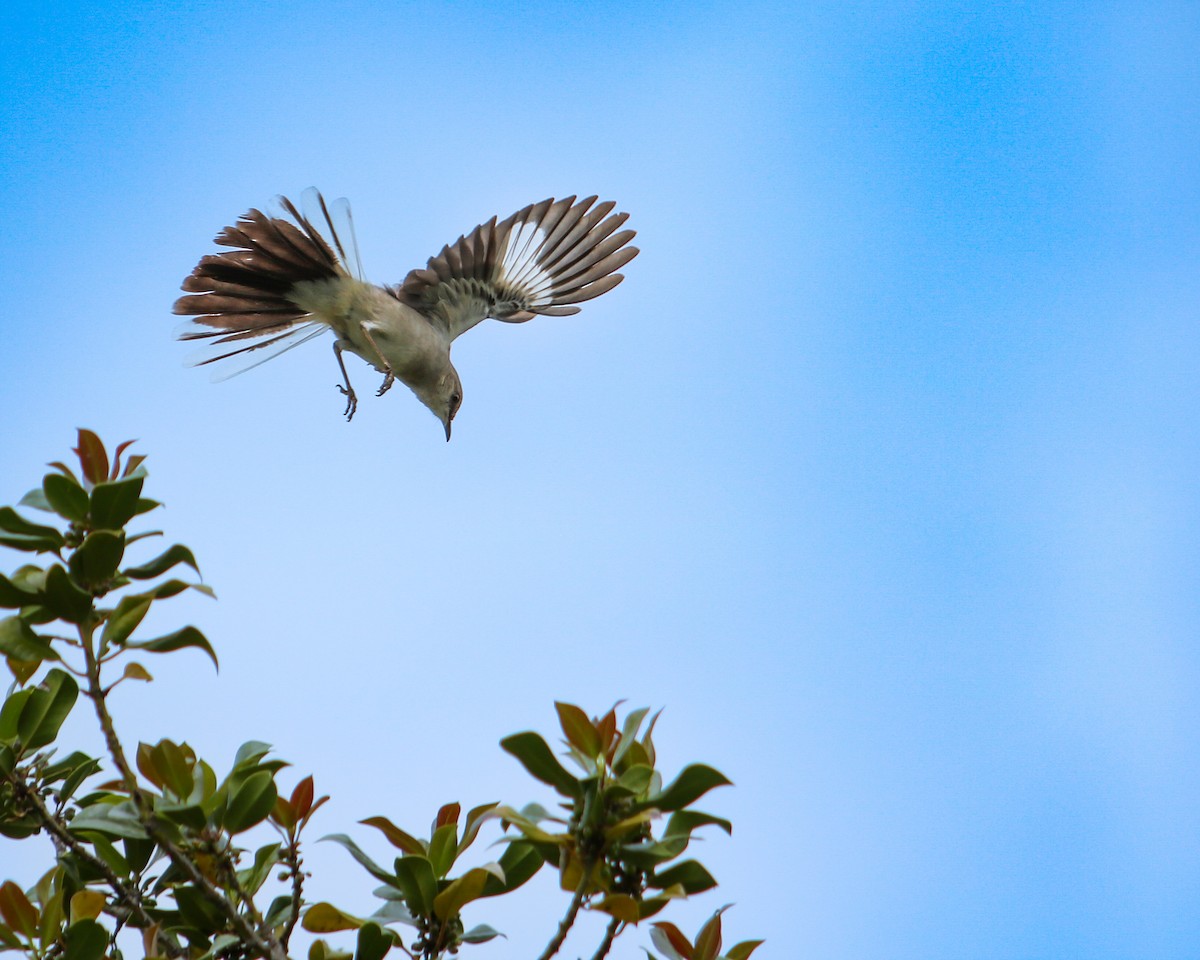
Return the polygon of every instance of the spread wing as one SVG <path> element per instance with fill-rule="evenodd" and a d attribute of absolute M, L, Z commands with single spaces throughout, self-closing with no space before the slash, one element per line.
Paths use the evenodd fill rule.
<path fill-rule="evenodd" d="M 635 257 L 639 249 L 627 245 L 636 231 L 619 229 L 629 217 L 626 213 L 611 214 L 615 202 L 596 203 L 595 195 L 576 202 L 575 196 L 559 200 L 548 199 L 525 207 L 499 223 L 495 216 L 430 259 L 426 268 L 411 271 L 399 286 L 388 288 L 393 296 L 434 320 L 445 324 L 452 340 L 488 317 L 518 324 L 539 315 L 563 316 L 579 313 L 578 304 L 603 294 L 621 282 L 624 276 L 615 272 Z"/>

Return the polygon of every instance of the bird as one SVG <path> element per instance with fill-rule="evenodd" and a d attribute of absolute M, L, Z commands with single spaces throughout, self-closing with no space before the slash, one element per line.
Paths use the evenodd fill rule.
<path fill-rule="evenodd" d="M 609 291 L 624 279 L 618 271 L 640 252 L 630 242 L 637 232 L 621 228 L 629 216 L 596 196 L 552 198 L 526 206 L 501 221 L 495 216 L 447 245 L 422 268 L 412 269 L 398 285 L 378 285 L 364 280 L 348 200 L 328 202 L 315 187 L 302 193 L 300 208 L 283 195 L 265 213 L 254 207 L 215 236 L 214 243 L 229 250 L 203 256 L 185 280 L 172 312 L 191 318 L 177 334 L 182 341 L 202 341 L 202 351 L 190 360 L 195 367 L 224 361 L 231 377 L 329 331 L 334 335 L 333 350 L 341 373 L 346 419 L 351 421 L 359 403 L 345 366 L 344 353 L 356 355 L 385 377 L 376 394 L 381 397 L 399 379 L 442 423 L 447 441 L 464 396 L 460 378 L 449 357 L 453 340 L 487 318 L 518 324 L 540 316 L 567 316 L 580 312 L 579 304 Z"/>

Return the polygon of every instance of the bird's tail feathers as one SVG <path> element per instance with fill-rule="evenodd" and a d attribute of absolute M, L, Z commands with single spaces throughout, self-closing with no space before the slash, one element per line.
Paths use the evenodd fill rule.
<path fill-rule="evenodd" d="M 174 304 L 174 313 L 193 317 L 178 334 L 180 340 L 205 340 L 205 348 L 190 361 L 199 366 L 254 351 L 265 351 L 241 368 L 246 370 L 313 337 L 325 327 L 289 298 L 288 293 L 297 283 L 350 276 L 361 278 L 361 268 L 348 203 L 343 199 L 328 206 L 320 193 L 311 187 L 302 194 L 303 213 L 286 197 L 278 197 L 270 215 L 253 208 L 219 234 L 214 243 L 232 250 L 203 257 L 181 286 L 186 293 Z"/>

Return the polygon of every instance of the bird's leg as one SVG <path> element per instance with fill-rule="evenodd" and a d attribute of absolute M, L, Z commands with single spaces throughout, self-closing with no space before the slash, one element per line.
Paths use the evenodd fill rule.
<path fill-rule="evenodd" d="M 344 413 L 348 422 L 352 419 L 357 407 L 357 396 L 350 383 L 347 371 L 342 356 L 343 349 L 342 341 L 338 340 L 334 343 L 333 347 L 337 361 L 343 377 L 344 385 L 340 384 L 336 385 L 339 390 L 347 399 L 347 404 Z"/>
<path fill-rule="evenodd" d="M 364 325 L 361 326 L 362 333 L 380 358 L 380 362 L 385 372 L 385 378 L 376 395 L 383 396 L 391 387 L 394 383 L 396 379 L 395 375 L 372 336 L 370 330 Z"/>

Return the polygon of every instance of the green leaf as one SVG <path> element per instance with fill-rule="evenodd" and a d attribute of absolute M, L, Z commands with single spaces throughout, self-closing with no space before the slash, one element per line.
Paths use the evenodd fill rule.
<path fill-rule="evenodd" d="M 55 564 L 47 572 L 42 603 L 60 619 L 73 624 L 83 623 L 91 614 L 93 606 L 93 599 L 91 595 L 78 587 L 61 565 Z"/>
<path fill-rule="evenodd" d="M 74 924 L 86 919 L 96 919 L 102 911 L 107 899 L 104 893 L 97 890 L 83 889 L 75 893 L 70 899 L 70 922 Z"/>
<path fill-rule="evenodd" d="M 90 520 L 92 528 L 116 530 L 122 529 L 135 514 L 145 477 L 140 475 L 112 481 L 97 483 L 91 492 L 90 505 Z"/>
<path fill-rule="evenodd" d="M 277 797 L 277 791 L 272 774 L 268 771 L 259 771 L 246 778 L 232 795 L 223 822 L 227 830 L 232 834 L 243 832 L 266 818 L 273 808 Z"/>
<path fill-rule="evenodd" d="M 439 919 L 446 921 L 458 915 L 466 904 L 481 897 L 489 879 L 494 879 L 494 875 L 481 868 L 473 868 L 454 880 L 440 892 L 436 896 L 433 901 L 433 912 Z"/>
<path fill-rule="evenodd" d="M 688 895 L 694 895 L 713 888 L 717 885 L 716 881 L 698 861 L 691 860 L 680 863 L 668 869 L 654 874 L 649 885 L 658 889 L 666 889 L 678 884 Z"/>
<path fill-rule="evenodd" d="M 50 504 L 41 488 L 36 488 L 27 492 L 18 502 L 17 506 L 25 506 L 45 512 L 51 513 L 55 512 L 53 507 Z"/>
<path fill-rule="evenodd" d="M 173 892 L 180 913 L 184 921 L 190 926 L 209 936 L 223 929 L 226 923 L 223 912 L 207 899 L 199 890 L 192 886 L 177 887 Z"/>
<path fill-rule="evenodd" d="M 482 897 L 491 897 L 507 893 L 520 887 L 536 874 L 545 862 L 540 853 L 530 844 L 520 841 L 516 841 L 509 844 L 499 861 L 505 877 L 503 881 L 492 874 L 486 882 Z"/>
<path fill-rule="evenodd" d="M 124 575 L 132 579 L 151 579 L 160 575 L 180 563 L 184 563 L 191 567 L 199 575 L 200 571 L 191 550 L 182 544 L 175 544 L 154 559 L 142 565 L 127 568 L 122 571 Z"/>
<path fill-rule="evenodd" d="M 106 645 L 119 645 L 124 643 L 141 622 L 150 608 L 153 600 L 143 595 L 131 595 L 123 597 L 107 618 L 101 636 L 102 643 Z"/>
<path fill-rule="evenodd" d="M 269 876 L 272 869 L 280 860 L 281 843 L 271 843 L 256 850 L 254 864 L 250 867 L 237 873 L 242 887 L 252 896 L 257 893 Z"/>
<path fill-rule="evenodd" d="M 583 710 L 575 705 L 556 701 L 555 706 L 563 732 L 568 742 L 575 747 L 587 758 L 594 759 L 601 753 L 602 747 L 596 728 Z"/>
<path fill-rule="evenodd" d="M 344 847 L 372 876 L 391 887 L 395 887 L 397 882 L 396 877 L 386 871 L 372 860 L 347 836 L 342 834 L 326 835 L 320 840 L 335 842 Z"/>
<path fill-rule="evenodd" d="M 502 748 L 517 758 L 531 775 L 542 782 L 554 787 L 561 795 L 577 799 L 582 795 L 579 781 L 560 765 L 541 736 L 532 732 L 524 732 L 507 737 L 500 742 Z"/>
<path fill-rule="evenodd" d="M 458 845 L 459 856 L 464 851 L 474 842 L 483 823 L 494 809 L 498 807 L 498 803 L 494 802 L 480 805 L 469 811 L 464 824 L 463 835 Z"/>
<path fill-rule="evenodd" d="M 305 914 L 302 921 L 302 928 L 313 933 L 328 933 L 361 928 L 365 922 L 361 919 L 345 913 L 327 902 L 319 902 L 310 907 Z"/>
<path fill-rule="evenodd" d="M 108 803 L 96 803 L 81 809 L 70 823 L 70 830 L 72 834 L 94 833 L 134 840 L 142 840 L 146 838 L 146 832 L 129 801 L 114 804 Z"/>
<path fill-rule="evenodd" d="M 399 858 L 395 861 L 396 880 L 405 897 L 406 902 L 414 914 L 427 917 L 432 914 L 434 900 L 437 894 L 437 879 L 432 865 L 426 857 L 413 855 Z"/>
<path fill-rule="evenodd" d="M 0 507 L 0 531 L 12 534 L 35 538 L 41 538 L 56 541 L 60 546 L 63 541 L 63 534 L 55 527 L 33 523 L 16 512 L 12 507 Z"/>
<path fill-rule="evenodd" d="M 637 805 L 638 809 L 654 808 L 664 812 L 672 812 L 684 808 L 715 787 L 732 784 L 729 780 L 717 770 L 702 764 L 694 764 L 687 766 L 667 788 Z"/>
<path fill-rule="evenodd" d="M 124 552 L 125 536 L 123 531 L 98 529 L 91 532 L 70 557 L 68 563 L 73 578 L 82 586 L 93 590 L 106 586 L 116 575 Z"/>
<path fill-rule="evenodd" d="M 81 522 L 87 517 L 89 502 L 88 494 L 74 479 L 58 473 L 51 473 L 44 476 L 42 489 L 46 502 L 57 514 L 70 521 Z"/>
<path fill-rule="evenodd" d="M 11 616 L 0 620 L 0 653 L 17 660 L 28 661 L 61 660 L 59 654 L 52 648 L 47 640 L 34 632 L 24 620 L 17 616 Z"/>
<path fill-rule="evenodd" d="M 34 693 L 34 689 L 30 688 L 12 693 L 5 700 L 0 708 L 0 743 L 14 744 L 18 737 L 18 721 L 25 704 Z"/>
<path fill-rule="evenodd" d="M 444 878 L 453 865 L 457 855 L 457 823 L 448 823 L 439 827 L 434 831 L 427 856 L 433 867 L 436 877 Z"/>
<path fill-rule="evenodd" d="M 738 943 L 727 952 L 726 957 L 730 960 L 745 960 L 765 941 L 761 939 L 756 940 L 749 940 Z"/>
<path fill-rule="evenodd" d="M 722 943 L 721 914 L 724 910 L 718 910 L 713 916 L 701 929 L 694 941 L 694 960 L 715 960 L 719 954 Z"/>
<path fill-rule="evenodd" d="M 464 933 L 460 938 L 463 943 L 483 943 L 505 935 L 486 924 L 479 924 Z"/>
<path fill-rule="evenodd" d="M 394 825 L 390 820 L 381 816 L 377 816 L 358 821 L 364 825 L 372 826 L 381 831 L 393 846 L 408 854 L 423 855 L 427 853 L 427 845 Z"/>
<path fill-rule="evenodd" d="M 366 922 L 359 929 L 354 960 L 381 960 L 391 949 L 394 943 L 392 934 L 386 932 L 379 924 L 372 922 Z"/>
<path fill-rule="evenodd" d="M 21 608 L 36 603 L 40 594 L 21 585 L 0 574 L 0 607 L 14 609 Z"/>
<path fill-rule="evenodd" d="M 728 820 L 697 811 L 681 810 L 671 815 L 663 834 L 663 840 L 678 838 L 687 839 L 698 828 L 707 825 L 716 825 L 722 829 L 728 834 L 732 835 L 732 824 Z"/>
<path fill-rule="evenodd" d="M 205 652 L 213 662 L 214 666 L 218 666 L 217 656 L 210 644 L 201 632 L 193 626 L 187 626 L 165 636 L 145 641 L 126 641 L 125 646 L 132 649 L 141 649 L 156 653 L 167 653 L 190 647 L 198 648 Z"/>
<path fill-rule="evenodd" d="M 53 742 L 60 728 L 76 702 L 79 687 L 68 673 L 54 668 L 32 693 L 22 710 L 18 722 L 18 734 L 27 749 L 36 749 Z"/>
<path fill-rule="evenodd" d="M 636 739 L 637 733 L 643 720 L 648 712 L 648 708 L 640 708 L 632 711 L 627 715 L 622 726 L 622 730 L 612 762 L 614 768 L 620 767 L 627 753 Z"/>

